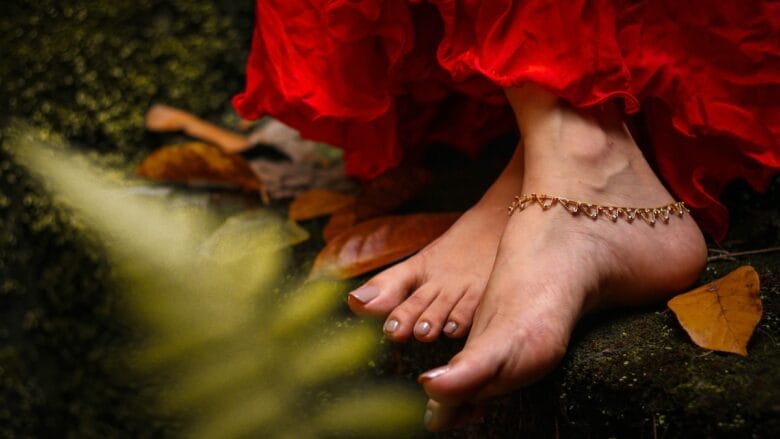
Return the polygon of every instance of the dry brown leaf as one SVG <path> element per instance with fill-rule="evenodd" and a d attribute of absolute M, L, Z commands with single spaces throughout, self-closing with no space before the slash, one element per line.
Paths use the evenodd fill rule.
<path fill-rule="evenodd" d="M 263 184 L 259 177 L 252 171 L 249 165 L 241 156 L 224 153 L 218 148 L 209 144 L 198 142 L 193 142 L 180 145 L 163 147 L 151 153 L 139 166 L 136 171 L 138 175 L 159 181 L 183 183 L 206 183 L 236 186 L 248 191 L 258 191 L 265 197 L 265 192 Z"/>
<path fill-rule="evenodd" d="M 323 237 L 326 243 L 354 225 L 390 213 L 412 198 L 432 180 L 432 174 L 424 168 L 412 166 L 403 166 L 391 170 L 366 183 L 352 203 L 336 211 L 323 230 Z"/>
<path fill-rule="evenodd" d="M 366 220 L 390 213 L 415 196 L 432 181 L 432 173 L 424 168 L 413 166 L 402 166 L 386 172 L 374 179 L 369 181 L 364 185 L 355 205 L 356 219 L 358 223 Z"/>
<path fill-rule="evenodd" d="M 312 271 L 312 277 L 327 276 L 342 279 L 353 277 L 391 263 L 414 253 L 438 237 L 451 226 L 461 213 L 424 213 L 399 216 L 390 216 L 373 219 L 359 224 L 336 237 L 325 246 L 316 259 Z"/>
<path fill-rule="evenodd" d="M 330 190 L 314 189 L 300 194 L 294 199 L 289 208 L 289 219 L 299 221 L 309 219 L 334 213 L 342 209 L 355 203 L 355 197 Z"/>
<path fill-rule="evenodd" d="M 352 227 L 356 222 L 355 206 L 352 204 L 334 213 L 334 214 L 326 225 L 323 230 L 323 238 L 327 244 L 334 238 Z"/>
<path fill-rule="evenodd" d="M 759 294 L 760 284 L 758 274 L 752 266 L 743 266 L 723 277 L 686 293 L 674 297 L 668 303 L 669 308 L 674 312 L 680 323 L 695 343 L 703 348 L 747 356 L 747 345 L 762 314 L 762 306 Z"/>
<path fill-rule="evenodd" d="M 215 125 L 188 112 L 180 109 L 160 104 L 155 104 L 150 107 L 145 116 L 145 123 L 147 130 L 161 132 L 182 131 L 194 138 L 220 146 L 225 152 L 236 153 L 243 151 L 251 147 L 249 140 L 245 137 L 219 126 Z"/>

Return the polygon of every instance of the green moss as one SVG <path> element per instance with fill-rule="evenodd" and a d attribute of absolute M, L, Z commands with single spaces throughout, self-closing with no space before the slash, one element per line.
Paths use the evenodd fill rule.
<path fill-rule="evenodd" d="M 7 61 L 0 64 L 0 108 L 4 109 L 3 117 L 22 117 L 36 125 L 50 128 L 91 147 L 133 154 L 150 145 L 144 142 L 143 114 L 152 102 L 162 102 L 181 107 L 202 115 L 208 115 L 228 108 L 230 96 L 242 88 L 242 74 L 250 40 L 253 17 L 252 2 L 161 1 L 157 0 L 103 2 L 50 1 L 12 2 L 3 6 L 3 15 L 0 19 L 0 58 Z"/>

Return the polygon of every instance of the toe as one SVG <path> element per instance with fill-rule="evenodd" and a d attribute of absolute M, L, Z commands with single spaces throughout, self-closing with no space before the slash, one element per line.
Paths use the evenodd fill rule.
<path fill-rule="evenodd" d="M 419 341 L 428 342 L 435 340 L 440 334 L 444 328 L 451 332 L 458 329 L 458 323 L 447 321 L 447 318 L 460 298 L 465 294 L 463 288 L 441 287 L 440 292 L 432 303 L 424 311 L 417 321 L 414 328 L 414 335 Z M 456 324 L 454 329 L 452 323 Z M 449 327 L 445 326 L 450 323 Z"/>
<path fill-rule="evenodd" d="M 457 406 L 473 399 L 488 383 L 491 378 L 495 376 L 501 365 L 504 361 L 496 350 L 479 344 L 475 346 L 468 346 L 451 360 L 449 364 L 423 373 L 418 379 L 424 388 L 429 397 L 450 406 Z"/>
<path fill-rule="evenodd" d="M 491 327 L 477 337 L 470 338 L 463 351 L 456 355 L 448 365 L 426 372 L 419 377 L 419 381 L 423 386 L 430 397 L 445 404 L 458 405 L 468 401 L 472 403 L 504 394 L 535 381 L 555 366 L 565 351 L 565 342 L 561 342 L 546 329 L 519 328 L 512 330 L 511 334 L 501 325 L 491 325 Z"/>
<path fill-rule="evenodd" d="M 420 270 L 415 258 L 410 258 L 409 260 L 402 262 L 378 274 L 359 288 L 351 292 L 348 297 L 348 305 L 355 314 L 363 316 L 383 317 L 400 304 L 418 285 L 420 278 Z"/>
<path fill-rule="evenodd" d="M 424 325 L 416 325 L 421 315 L 437 297 L 440 290 L 431 286 L 425 285 L 417 290 L 391 312 L 385 321 L 384 330 L 387 337 L 394 341 L 403 341 L 408 339 L 412 334 L 415 329 L 425 331 L 425 328 L 414 328 Z M 427 330 L 430 331 L 430 321 Z"/>
<path fill-rule="evenodd" d="M 449 313 L 443 326 L 442 332 L 449 337 L 457 338 L 465 336 L 468 332 L 472 324 L 473 318 L 481 296 L 482 296 L 482 288 L 471 288 L 462 295 Z"/>

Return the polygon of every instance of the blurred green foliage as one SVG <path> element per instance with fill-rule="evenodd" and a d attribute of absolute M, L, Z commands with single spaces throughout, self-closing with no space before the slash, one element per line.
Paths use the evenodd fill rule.
<path fill-rule="evenodd" d="M 126 323 L 117 317 L 117 293 L 107 285 L 110 273 L 99 242 L 94 240 L 79 221 L 52 203 L 49 194 L 9 157 L 6 148 L 7 123 L 13 118 L 22 118 L 46 130 L 61 132 L 81 146 L 113 153 L 100 158 L 109 164 L 126 166 L 126 159 L 159 145 L 143 131 L 142 116 L 151 102 L 166 102 L 209 117 L 228 108 L 230 96 L 241 88 L 253 21 L 253 1 L 145 1 L 9 0 L 0 3 L 0 437 L 155 437 L 175 427 L 151 405 L 141 383 L 118 379 L 116 353 L 125 343 L 129 333 Z"/>
<path fill-rule="evenodd" d="M 178 420 L 186 437 L 219 438 L 244 437 L 407 437 L 419 433 L 424 397 L 419 390 L 369 379 L 365 374 L 379 350 L 382 335 L 377 326 L 342 315 L 346 285 L 324 280 L 305 282 L 284 277 L 290 246 L 300 242 L 300 232 L 290 234 L 293 224 L 267 209 L 254 209 L 223 217 L 207 203 L 172 203 L 164 188 L 136 182 L 94 165 L 84 155 L 54 146 L 63 143 L 55 137 L 47 141 L 28 129 L 14 126 L 9 141 L 16 159 L 47 183 L 47 188 L 73 210 L 106 249 L 123 313 L 136 341 L 113 351 L 112 358 L 127 358 L 128 370 L 158 384 L 145 386 L 160 417 Z"/>

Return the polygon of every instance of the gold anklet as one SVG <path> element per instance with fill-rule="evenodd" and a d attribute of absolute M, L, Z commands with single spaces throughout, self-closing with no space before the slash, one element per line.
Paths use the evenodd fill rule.
<path fill-rule="evenodd" d="M 682 218 L 684 213 L 689 211 L 683 202 L 674 202 L 664 206 L 655 208 L 641 208 L 606 206 L 575 201 L 560 197 L 532 193 L 528 195 L 515 196 L 507 211 L 510 216 L 516 211 L 522 211 L 530 204 L 537 203 L 546 211 L 557 203 L 574 216 L 581 213 L 595 220 L 601 215 L 611 219 L 614 223 L 621 217 L 630 224 L 638 217 L 650 225 L 654 225 L 658 219 L 667 224 L 672 213 Z"/>

